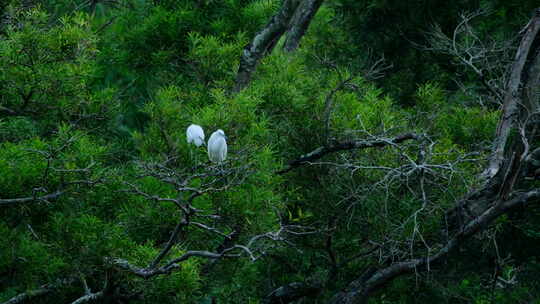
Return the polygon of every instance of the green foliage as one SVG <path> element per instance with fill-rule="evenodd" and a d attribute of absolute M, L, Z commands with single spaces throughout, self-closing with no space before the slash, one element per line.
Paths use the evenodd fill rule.
<path fill-rule="evenodd" d="M 12 115 L 21 115 L 31 117 L 39 127 L 40 134 L 49 134 L 59 122 L 68 122 L 83 128 L 91 129 L 97 127 L 96 121 L 107 119 L 117 108 L 113 99 L 113 91 L 108 90 L 93 91 L 91 87 L 95 70 L 96 38 L 89 26 L 88 16 L 81 13 L 60 19 L 60 25 L 48 26 L 48 15 L 39 9 L 31 9 L 12 17 L 22 24 L 20 30 L 12 26 L 8 27 L 5 39 L 0 40 L 0 84 L 3 89 L 0 104 L 2 110 Z"/>
<path fill-rule="evenodd" d="M 488 144 L 491 139 L 499 117 L 499 112 L 490 110 L 479 106 L 466 106 L 463 104 L 454 104 L 448 102 L 448 98 L 440 86 L 428 82 L 418 88 L 416 100 L 419 109 L 425 113 L 421 119 L 427 124 L 445 141 L 468 148 L 472 148 L 476 146 Z"/>
<path fill-rule="evenodd" d="M 408 257 L 424 257 L 440 249 L 447 213 L 477 182 L 486 147 L 493 138 L 500 112 L 473 102 L 482 92 L 468 73 L 458 79 L 474 89 L 468 98 L 451 83 L 456 73 L 449 59 L 404 44 L 405 39 L 423 43 L 425 30 L 438 22 L 445 33 L 454 27 L 458 10 L 490 5 L 496 17 L 478 22 L 479 34 L 501 40 L 521 27 L 532 2 L 500 1 L 447 2 L 326 0 L 295 53 L 281 52 L 282 38 L 258 66 L 249 87 L 237 94 L 231 93 L 243 48 L 279 8 L 281 1 L 253 0 L 78 1 L 56 0 L 25 7 L 21 0 L 0 4 L 9 20 L 0 25 L 0 239 L 0 301 L 58 280 L 69 279 L 75 282 L 37 299 L 38 303 L 72 302 L 84 294 L 83 279 L 94 293 L 102 289 L 105 281 L 115 284 L 116 291 L 132 295 L 133 303 L 262 303 L 265 296 L 280 286 L 298 281 L 321 287 L 320 292 L 304 302 L 324 303 L 364 272 Z M 517 212 L 500 219 L 483 235 L 442 265 L 431 265 L 427 276 L 403 276 L 376 292 L 369 303 L 513 303 L 537 300 L 540 287 L 534 281 L 538 274 L 538 211 L 524 215 Z M 124 259 L 144 271 L 167 244 L 178 222 L 187 218 L 200 224 L 184 227 L 159 267 L 192 250 L 219 252 L 229 246 L 251 244 L 255 261 L 239 246 L 222 259 L 188 258 L 171 272 L 144 279 L 111 263 L 114 258 Z M 411 131 L 423 136 L 400 144 L 331 153 L 284 174 L 277 174 L 289 161 L 325 145 L 352 140 L 386 138 Z M 208 162 L 206 148 L 186 144 L 185 129 L 192 123 L 202 125 L 208 138 L 216 129 L 226 130 L 228 149 L 228 161 L 218 165 Z M 363 73 L 381 53 L 395 66 L 384 79 L 374 81 Z M 186 213 L 177 205 L 189 201 L 193 209 Z M 300 233 L 286 233 L 282 225 L 288 225 Z M 509 283 L 490 285 L 498 277 Z M 59 196 L 47 199 L 39 197 L 58 192 Z M 191 191 L 210 184 L 206 192 Z M 25 202 L 5 202 L 16 197 Z M 216 230 L 201 229 L 203 224 Z"/>

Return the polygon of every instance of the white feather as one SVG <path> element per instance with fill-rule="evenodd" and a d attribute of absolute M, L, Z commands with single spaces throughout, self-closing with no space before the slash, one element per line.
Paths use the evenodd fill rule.
<path fill-rule="evenodd" d="M 199 147 L 204 144 L 204 141 L 205 137 L 204 132 L 201 126 L 193 124 L 192 124 L 187 128 L 186 133 L 186 135 L 188 144 L 194 143 L 197 147 Z"/>
<path fill-rule="evenodd" d="M 227 147 L 226 138 L 223 130 L 220 129 L 214 132 L 213 132 L 208 141 L 207 147 L 208 149 L 208 154 L 209 158 L 212 162 L 219 163 L 223 162 L 227 156 Z"/>

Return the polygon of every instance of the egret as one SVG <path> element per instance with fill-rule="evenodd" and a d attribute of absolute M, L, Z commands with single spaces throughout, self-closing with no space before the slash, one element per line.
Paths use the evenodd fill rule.
<path fill-rule="evenodd" d="M 227 148 L 226 137 L 223 130 L 220 129 L 214 132 L 213 132 L 208 141 L 207 147 L 208 149 L 208 154 L 209 158 L 212 162 L 219 163 L 223 162 L 226 158 L 227 154 Z"/>
<path fill-rule="evenodd" d="M 205 143 L 204 139 L 205 137 L 204 132 L 201 126 L 193 124 L 192 124 L 187 128 L 186 133 L 186 135 L 188 144 L 192 143 L 199 147 Z"/>

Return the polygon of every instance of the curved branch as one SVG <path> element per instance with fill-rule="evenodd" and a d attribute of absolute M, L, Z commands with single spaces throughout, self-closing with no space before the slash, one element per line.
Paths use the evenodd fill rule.
<path fill-rule="evenodd" d="M 370 293 L 397 276 L 419 270 L 419 268 L 426 267 L 440 260 L 453 250 L 460 246 L 466 240 L 473 235 L 482 230 L 490 223 L 497 218 L 506 213 L 511 209 L 521 205 L 525 205 L 533 202 L 537 202 L 540 198 L 540 189 L 536 189 L 531 191 L 517 195 L 512 200 L 495 202 L 495 204 L 478 217 L 472 220 L 464 226 L 462 230 L 457 233 L 434 255 L 423 258 L 413 259 L 397 263 L 382 269 L 375 272 L 367 278 L 358 279 L 350 283 L 348 291 L 339 293 L 331 300 L 330 304 L 342 304 L 365 303 Z"/>
<path fill-rule="evenodd" d="M 413 139 L 418 140 L 420 136 L 413 133 L 407 133 L 405 134 L 399 135 L 393 138 L 381 138 L 373 140 L 358 140 L 336 143 L 320 147 L 308 153 L 301 156 L 297 159 L 290 161 L 287 167 L 277 172 L 277 174 L 283 174 L 288 172 L 295 168 L 318 159 L 319 159 L 328 154 L 336 152 L 357 149 L 362 149 L 378 147 L 383 147 L 389 145 L 397 144 L 407 140 Z"/>
<path fill-rule="evenodd" d="M 180 268 L 179 262 L 180 263 L 189 259 L 193 257 L 200 257 L 210 259 L 217 259 L 223 257 L 235 257 L 239 255 L 232 255 L 220 254 L 207 251 L 188 251 L 177 258 L 170 261 L 164 266 L 155 269 L 149 268 L 142 268 L 135 266 L 131 264 L 126 260 L 118 258 L 106 258 L 105 260 L 110 263 L 122 269 L 130 272 L 142 278 L 147 279 L 157 275 L 164 274 L 169 274 L 174 270 Z"/>
<path fill-rule="evenodd" d="M 533 44 L 540 30 L 540 9 L 537 9 L 536 13 L 524 30 L 525 32 L 518 49 L 511 69 L 504 99 L 503 108 L 495 136 L 493 153 L 490 159 L 489 165 L 486 169 L 483 174 L 486 179 L 494 177 L 502 168 L 505 157 L 505 148 L 513 129 L 515 128 L 519 112 L 519 105 L 523 103 L 521 93 L 521 89 L 524 83 L 527 87 L 527 73 L 528 69 L 526 65 L 530 58 L 529 54 L 538 55 L 533 48 Z"/>

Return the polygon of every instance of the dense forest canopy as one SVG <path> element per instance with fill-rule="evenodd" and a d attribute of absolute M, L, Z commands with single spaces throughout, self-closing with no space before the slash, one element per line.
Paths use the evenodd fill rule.
<path fill-rule="evenodd" d="M 0 303 L 534 303 L 540 300 L 540 148 L 538 134 L 540 102 L 540 13 L 537 0 L 420 1 L 366 0 L 0 0 L 0 299 Z M 217 146 L 207 139 L 218 129 L 223 129 L 229 153 L 209 159 L 207 150 Z M 203 128 L 208 147 L 189 143 L 185 130 L 193 123 Z"/>

